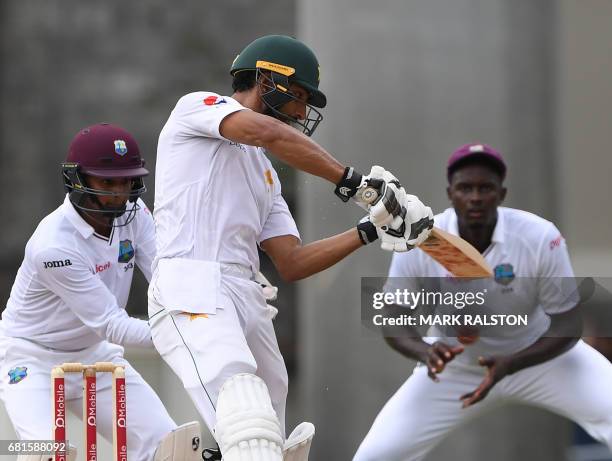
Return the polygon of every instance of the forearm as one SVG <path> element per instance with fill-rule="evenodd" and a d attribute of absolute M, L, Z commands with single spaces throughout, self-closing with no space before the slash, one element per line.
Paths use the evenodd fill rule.
<path fill-rule="evenodd" d="M 284 129 L 280 131 L 279 135 L 270 137 L 263 147 L 270 153 L 283 162 L 295 168 L 305 172 L 325 179 L 333 184 L 337 184 L 342 178 L 345 167 L 320 146 L 315 142 L 295 129 L 290 128 L 289 130 Z"/>
<path fill-rule="evenodd" d="M 421 339 L 415 331 L 413 336 L 388 336 L 385 332 L 385 340 L 390 347 L 398 352 L 405 357 L 411 359 L 422 362 L 426 362 L 427 350 L 432 346 Z"/>
<path fill-rule="evenodd" d="M 297 130 L 271 117 L 246 110 L 231 113 L 221 122 L 220 133 L 227 139 L 244 144 L 261 147 L 283 162 L 297 169 L 322 178 L 336 184 L 342 179 L 345 167 L 314 141 Z"/>
<path fill-rule="evenodd" d="M 147 321 L 131 317 L 124 311 L 110 317 L 106 325 L 104 337 L 110 342 L 124 346 L 149 347 L 153 347 L 150 328 Z"/>
<path fill-rule="evenodd" d="M 363 246 L 356 229 L 353 228 L 343 233 L 302 246 L 298 246 L 293 249 L 288 257 L 284 259 L 282 268 L 278 268 L 281 275 L 286 281 L 295 281 L 305 278 L 322 271 L 335 264 L 359 248 Z"/>
<path fill-rule="evenodd" d="M 382 328 L 382 332 L 386 342 L 392 348 L 407 358 L 423 362 L 427 360 L 427 350 L 432 346 L 423 340 L 421 335 L 417 329 L 408 325 L 397 326 L 393 321 L 392 323 L 386 323 Z M 413 311 L 405 307 L 394 304 L 384 306 L 381 312 L 386 319 L 396 319 Z"/>
<path fill-rule="evenodd" d="M 508 357 L 509 363 L 509 374 L 515 373 L 523 369 L 537 365 L 548 361 L 560 355 L 570 349 L 578 340 L 578 338 L 566 337 L 540 337 L 534 344 L 519 352 Z"/>
<path fill-rule="evenodd" d="M 437 341 L 431 344 L 424 341 L 417 330 L 411 327 L 403 327 L 399 334 L 393 334 L 397 332 L 395 327 L 383 329 L 386 342 L 395 350 L 407 358 L 415 360 L 422 363 L 426 366 L 429 378 L 436 382 L 440 381 L 437 375 L 443 372 L 447 364 L 453 360 L 459 354 L 463 352 L 463 346 L 451 346 L 441 341 Z"/>
<path fill-rule="evenodd" d="M 543 363 L 556 357 L 571 348 L 578 340 L 582 333 L 582 323 L 580 309 L 580 305 L 568 311 L 560 314 L 551 316 L 551 321 L 550 326 L 546 333 L 533 344 L 525 349 L 514 354 L 508 357 L 510 374 L 514 373 L 525 368 Z"/>

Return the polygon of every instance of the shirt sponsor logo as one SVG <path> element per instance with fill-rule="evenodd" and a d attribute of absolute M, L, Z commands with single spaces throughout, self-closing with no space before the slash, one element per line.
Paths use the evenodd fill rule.
<path fill-rule="evenodd" d="M 131 240 L 121 240 L 119 246 L 119 251 L 118 262 L 123 263 L 127 263 L 133 258 L 135 253 Z"/>
<path fill-rule="evenodd" d="M 128 151 L 126 143 L 124 140 L 115 140 L 114 143 L 114 148 L 116 153 L 121 156 L 124 156 Z"/>
<path fill-rule="evenodd" d="M 494 277 L 496 282 L 500 284 L 505 286 L 510 284 L 514 280 L 515 276 L 514 270 L 512 264 L 508 263 L 504 263 L 506 264 L 501 264 L 497 265 L 494 269 Z"/>
<path fill-rule="evenodd" d="M 99 273 L 108 269 L 111 267 L 111 262 L 109 261 L 103 264 L 96 264 L 95 267 L 95 273 Z"/>
<path fill-rule="evenodd" d="M 64 259 L 66 260 L 49 261 L 43 262 L 44 267 L 45 269 L 52 268 L 57 268 L 62 267 L 69 266 L 73 265 L 69 259 Z"/>
<path fill-rule="evenodd" d="M 8 372 L 9 380 L 9 384 L 16 384 L 20 382 L 27 377 L 27 367 L 15 367 Z"/>
<path fill-rule="evenodd" d="M 209 106 L 222 104 L 227 102 L 224 98 L 220 98 L 217 96 L 209 96 L 203 100 L 204 104 Z"/>
<path fill-rule="evenodd" d="M 556 248 L 561 246 L 561 244 L 563 240 L 563 236 L 561 235 L 558 236 L 558 237 L 551 241 L 550 240 L 549 247 L 551 251 Z"/>
<path fill-rule="evenodd" d="M 127 271 L 134 268 L 134 264 L 135 263 L 131 262 L 130 263 L 124 266 L 124 272 L 128 272 Z"/>

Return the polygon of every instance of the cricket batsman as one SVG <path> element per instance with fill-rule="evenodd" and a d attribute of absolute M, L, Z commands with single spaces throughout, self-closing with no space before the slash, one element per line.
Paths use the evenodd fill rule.
<path fill-rule="evenodd" d="M 258 246 L 268 254 L 283 280 L 296 281 L 324 270 L 380 236 L 382 248 L 404 252 L 426 239 L 433 224 L 431 210 L 406 192 L 394 176 L 382 167 L 373 167 L 368 175 L 343 165 L 309 137 L 323 118 L 318 109 L 326 106 L 326 96 L 319 88 L 319 64 L 311 48 L 289 36 L 271 35 L 253 41 L 234 59 L 231 69 L 233 96 L 201 91 L 184 95 L 176 104 L 160 134 L 157 153 L 154 215 L 157 235 L 157 250 L 149 292 L 149 312 L 154 344 L 164 359 L 179 377 L 203 419 L 214 434 L 224 460 L 306 460 L 315 427 L 303 422 L 286 441 L 284 425 L 288 378 L 261 287 L 253 281 L 259 269 Z M 368 216 L 355 227 L 334 236 L 303 246 L 296 224 L 282 196 L 279 178 L 269 159 L 270 154 L 293 168 L 321 177 L 335 185 L 335 194 L 344 201 L 351 199 L 368 211 Z"/>

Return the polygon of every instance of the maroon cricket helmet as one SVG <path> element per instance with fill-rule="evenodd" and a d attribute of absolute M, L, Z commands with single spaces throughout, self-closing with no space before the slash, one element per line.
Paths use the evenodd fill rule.
<path fill-rule="evenodd" d="M 139 197 L 146 191 L 143 179 L 149 172 L 144 167 L 144 161 L 140 155 L 139 147 L 131 134 L 118 126 L 106 123 L 100 123 L 80 130 L 71 142 L 66 160 L 61 164 L 65 191 L 69 194 L 69 198 L 74 207 L 90 216 L 101 215 L 114 219 L 113 227 L 125 226 L 131 222 L 140 206 L 137 202 Z M 99 198 L 103 196 L 116 195 L 113 191 L 91 188 L 87 180 L 87 176 L 114 179 L 131 179 L 131 189 L 127 201 L 131 204 L 128 210 L 127 203 L 118 208 L 110 208 L 102 204 Z"/>
<path fill-rule="evenodd" d="M 460 147 L 453 152 L 448 160 L 447 167 L 447 177 L 450 184 L 452 174 L 462 166 L 466 164 L 470 161 L 482 161 L 487 163 L 498 172 L 502 180 L 505 179 L 507 168 L 502 154 L 489 145 L 481 143 L 470 143 Z"/>
<path fill-rule="evenodd" d="M 144 161 L 141 156 L 138 145 L 130 133 L 118 126 L 106 123 L 100 123 L 80 130 L 71 142 L 66 160 L 66 162 L 78 164 L 80 173 L 97 177 L 110 178 L 139 177 L 148 175 L 148 170 L 144 168 Z"/>

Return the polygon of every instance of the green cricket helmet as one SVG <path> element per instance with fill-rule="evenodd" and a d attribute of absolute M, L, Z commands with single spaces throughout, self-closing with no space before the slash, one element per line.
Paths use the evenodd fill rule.
<path fill-rule="evenodd" d="M 302 42 L 292 37 L 280 35 L 268 35 L 257 39 L 251 43 L 237 56 L 232 64 L 230 72 L 232 76 L 241 71 L 250 70 L 256 70 L 256 81 L 263 82 L 264 92 L 261 97 L 263 101 L 275 117 L 301 127 L 305 134 L 310 136 L 322 118 L 322 114 L 313 107 L 324 108 L 327 102 L 325 94 L 319 90 L 319 63 L 312 50 Z M 305 120 L 297 120 L 278 111 L 280 107 L 290 101 L 296 99 L 289 90 L 290 83 L 298 84 L 308 92 L 309 96 L 307 102 L 308 112 Z"/>

